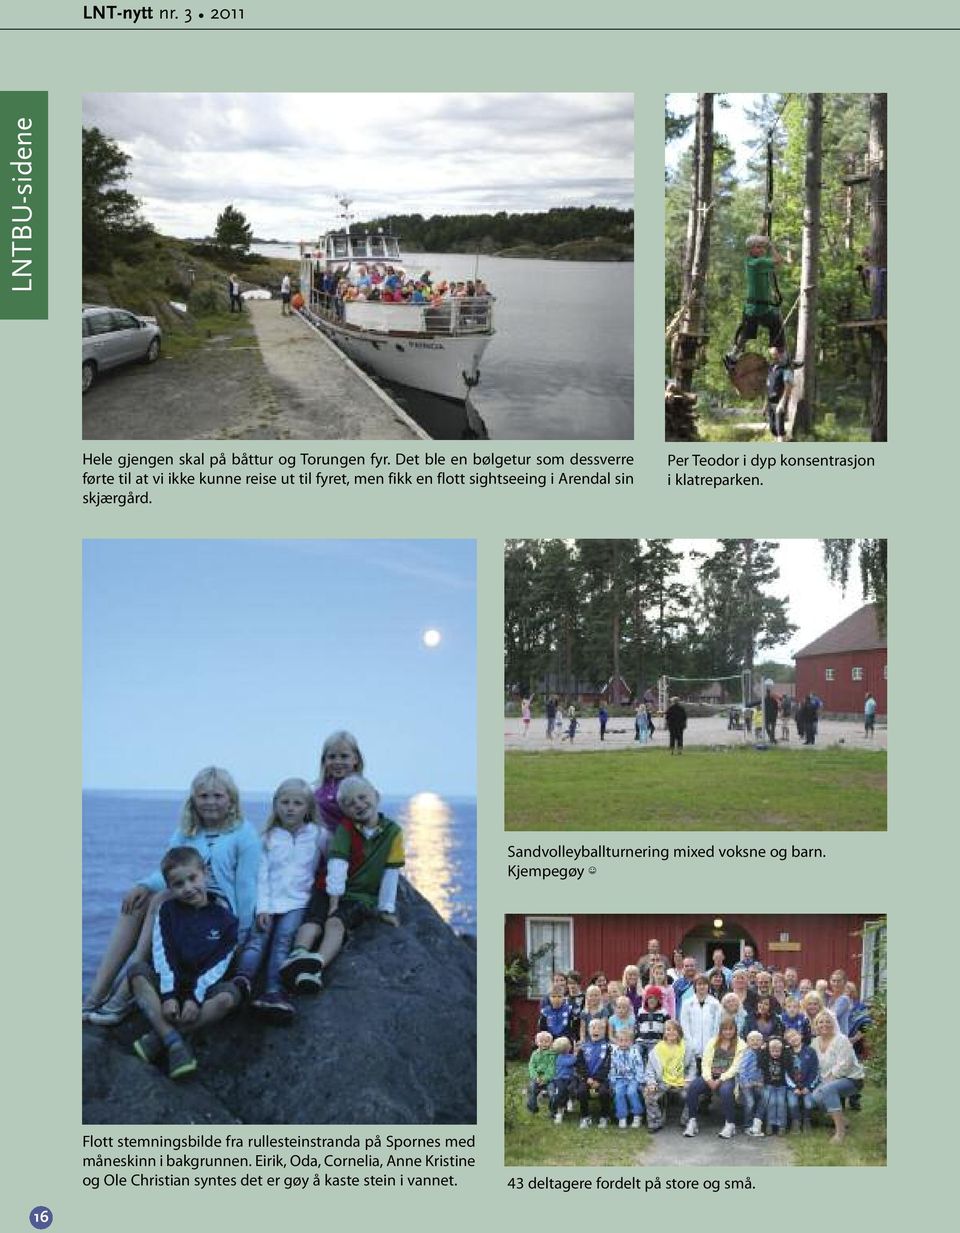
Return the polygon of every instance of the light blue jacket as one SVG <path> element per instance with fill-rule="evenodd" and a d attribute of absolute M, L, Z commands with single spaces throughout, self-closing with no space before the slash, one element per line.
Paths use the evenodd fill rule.
<path fill-rule="evenodd" d="M 241 940 L 252 926 L 256 907 L 257 879 L 262 846 L 260 837 L 250 823 L 244 820 L 239 822 L 229 831 L 216 832 L 214 842 L 202 830 L 188 837 L 178 830 L 171 836 L 167 847 L 187 846 L 196 849 L 210 869 L 214 880 L 227 899 L 231 910 L 238 919 Z M 157 868 L 146 878 L 139 881 L 152 892 L 165 890 L 165 880 Z"/>

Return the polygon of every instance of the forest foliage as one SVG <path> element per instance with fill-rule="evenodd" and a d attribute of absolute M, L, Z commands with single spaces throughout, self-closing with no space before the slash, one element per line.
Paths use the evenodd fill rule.
<path fill-rule="evenodd" d="M 492 254 L 512 248 L 531 245 L 545 249 L 580 241 L 604 240 L 633 252 L 633 212 L 609 207 L 591 206 L 556 208 L 543 212 L 458 215 L 433 215 L 427 218 L 418 213 L 378 218 L 351 227 L 355 231 L 382 229 L 401 237 L 405 251 L 462 252 Z"/>
<path fill-rule="evenodd" d="M 572 696 L 622 678 L 630 695 L 612 699 L 625 702 L 654 687 L 660 675 L 703 677 L 705 685 L 717 676 L 738 675 L 745 665 L 753 668 L 756 652 L 781 646 L 795 630 L 788 618 L 786 602 L 770 592 L 779 577 L 774 542 L 758 540 L 705 541 L 706 552 L 690 554 L 696 562 L 695 582 L 683 581 L 690 573 L 680 571 L 685 554 L 675 549 L 672 540 L 553 540 L 509 540 L 505 558 L 505 682 L 507 694 L 549 692 Z"/>
<path fill-rule="evenodd" d="M 806 144 L 804 94 L 768 94 L 750 115 L 755 135 L 747 144 L 751 152 L 744 171 L 737 170 L 736 152 L 723 137 L 725 96 L 717 96 L 711 252 L 706 291 L 708 341 L 694 378 L 703 409 L 737 401 L 723 366 L 722 355 L 731 345 L 741 314 L 744 296 L 745 238 L 762 229 L 765 199 L 767 140 L 772 131 L 774 170 L 772 237 L 787 261 L 778 271 L 785 318 L 797 301 L 800 281 L 800 241 L 803 221 Z M 843 323 L 870 317 L 870 299 L 861 273 L 869 240 L 868 185 L 843 182 L 864 172 L 868 145 L 869 96 L 865 94 L 826 94 L 823 113 L 823 172 L 817 358 L 816 418 L 828 429 L 833 420 L 867 425 L 870 382 L 870 342 L 868 331 L 843 328 Z M 670 321 L 680 308 L 684 243 L 690 194 L 691 152 L 687 151 L 665 177 L 665 321 Z M 665 142 L 667 146 L 685 131 L 683 115 L 665 114 Z M 793 350 L 798 319 L 795 311 L 787 326 L 788 346 Z M 758 350 L 766 345 L 765 329 L 751 348 Z"/>

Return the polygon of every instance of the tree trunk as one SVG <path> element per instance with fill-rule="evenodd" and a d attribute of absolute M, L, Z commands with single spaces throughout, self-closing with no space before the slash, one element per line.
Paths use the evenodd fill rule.
<path fill-rule="evenodd" d="M 698 96 L 693 182 L 694 186 L 691 198 L 693 241 L 689 259 L 689 282 L 682 305 L 682 315 L 678 334 L 673 345 L 674 378 L 683 393 L 692 389 L 693 372 L 705 331 L 706 320 L 705 289 L 709 258 L 713 192 L 714 133 L 713 124 L 713 94 L 705 93 Z M 686 287 L 687 279 L 685 270 L 684 282 Z M 688 223 L 688 237 L 691 229 Z"/>
<path fill-rule="evenodd" d="M 870 175 L 869 200 L 871 240 L 870 265 L 871 269 L 872 317 L 884 321 L 883 329 L 876 327 L 871 330 L 871 399 L 870 404 L 871 440 L 887 441 L 887 350 L 886 329 L 887 307 L 886 299 L 887 279 L 887 97 L 885 93 L 872 93 L 870 97 L 869 170 Z"/>
<path fill-rule="evenodd" d="M 821 207 L 821 179 L 823 94 L 812 93 L 807 96 L 807 140 L 805 178 L 805 192 L 801 259 L 801 286 L 797 343 L 797 358 L 803 365 L 795 371 L 791 412 L 788 416 L 788 435 L 792 440 L 809 432 L 813 421 L 813 408 L 816 386 L 816 346 Z"/>

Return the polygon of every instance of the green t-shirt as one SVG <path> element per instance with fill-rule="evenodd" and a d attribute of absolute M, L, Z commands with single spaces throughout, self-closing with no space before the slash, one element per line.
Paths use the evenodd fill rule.
<path fill-rule="evenodd" d="M 746 275 L 746 298 L 745 311 L 751 315 L 762 313 L 775 305 L 774 260 L 768 256 L 751 257 L 747 258 L 745 263 Z"/>

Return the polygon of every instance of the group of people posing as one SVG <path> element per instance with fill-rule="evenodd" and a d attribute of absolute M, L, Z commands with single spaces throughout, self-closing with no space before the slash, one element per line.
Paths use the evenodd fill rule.
<path fill-rule="evenodd" d="M 354 274 L 347 268 L 317 272 L 317 290 L 340 302 L 369 301 L 439 305 L 450 299 L 467 298 L 491 299 L 489 291 L 482 280 L 447 281 L 442 280 L 434 284 L 429 271 L 425 271 L 416 279 L 408 277 L 405 271 L 390 265 L 374 264 L 368 265 L 360 264 Z"/>
<path fill-rule="evenodd" d="M 245 1004 L 266 1022 L 287 1023 L 296 1015 L 291 993 L 319 993 L 327 970 L 350 931 L 371 918 L 396 927 L 396 897 L 405 854 L 401 827 L 379 812 L 379 791 L 362 775 L 364 762 L 355 737 L 343 730 L 329 736 L 321 749 L 319 780 L 286 779 L 277 787 L 262 835 L 244 818 L 236 783 L 228 771 L 211 765 L 195 775 L 177 827 L 158 868 L 130 889 L 82 1008 L 82 1020 L 103 1026 L 115 1025 L 139 1008 L 150 1029 L 135 1040 L 134 1050 L 143 1061 L 164 1066 L 171 1078 L 181 1078 L 197 1069 L 190 1038 Z"/>
<path fill-rule="evenodd" d="M 846 1109 L 859 1110 L 871 1012 L 841 969 L 822 979 L 800 978 L 796 969 L 772 970 L 759 963 L 752 947 L 744 944 L 742 958 L 729 968 L 722 948 L 714 950 L 711 968 L 698 972 L 696 960 L 677 950 L 669 967 L 654 938 L 645 959 L 625 967 L 620 982 L 595 972 L 584 990 L 579 972 L 554 972 L 551 990 L 541 1001 L 534 1049 L 528 1063 L 527 1109 L 535 1115 L 543 1098 L 556 1125 L 579 1106 L 580 1128 L 590 1128 L 595 1105 L 600 1128 L 609 1126 L 611 1110 L 621 1129 L 639 1128 L 645 1119 L 650 1135 L 663 1130 L 670 1100 L 681 1105 L 680 1123 L 685 1137 L 698 1135 L 703 1113 L 716 1096 L 723 1116 L 720 1138 L 733 1138 L 739 1124 L 751 1138 L 809 1130 L 813 1113 L 821 1110 L 833 1125 L 832 1143 L 841 1143 L 847 1132 Z"/>

